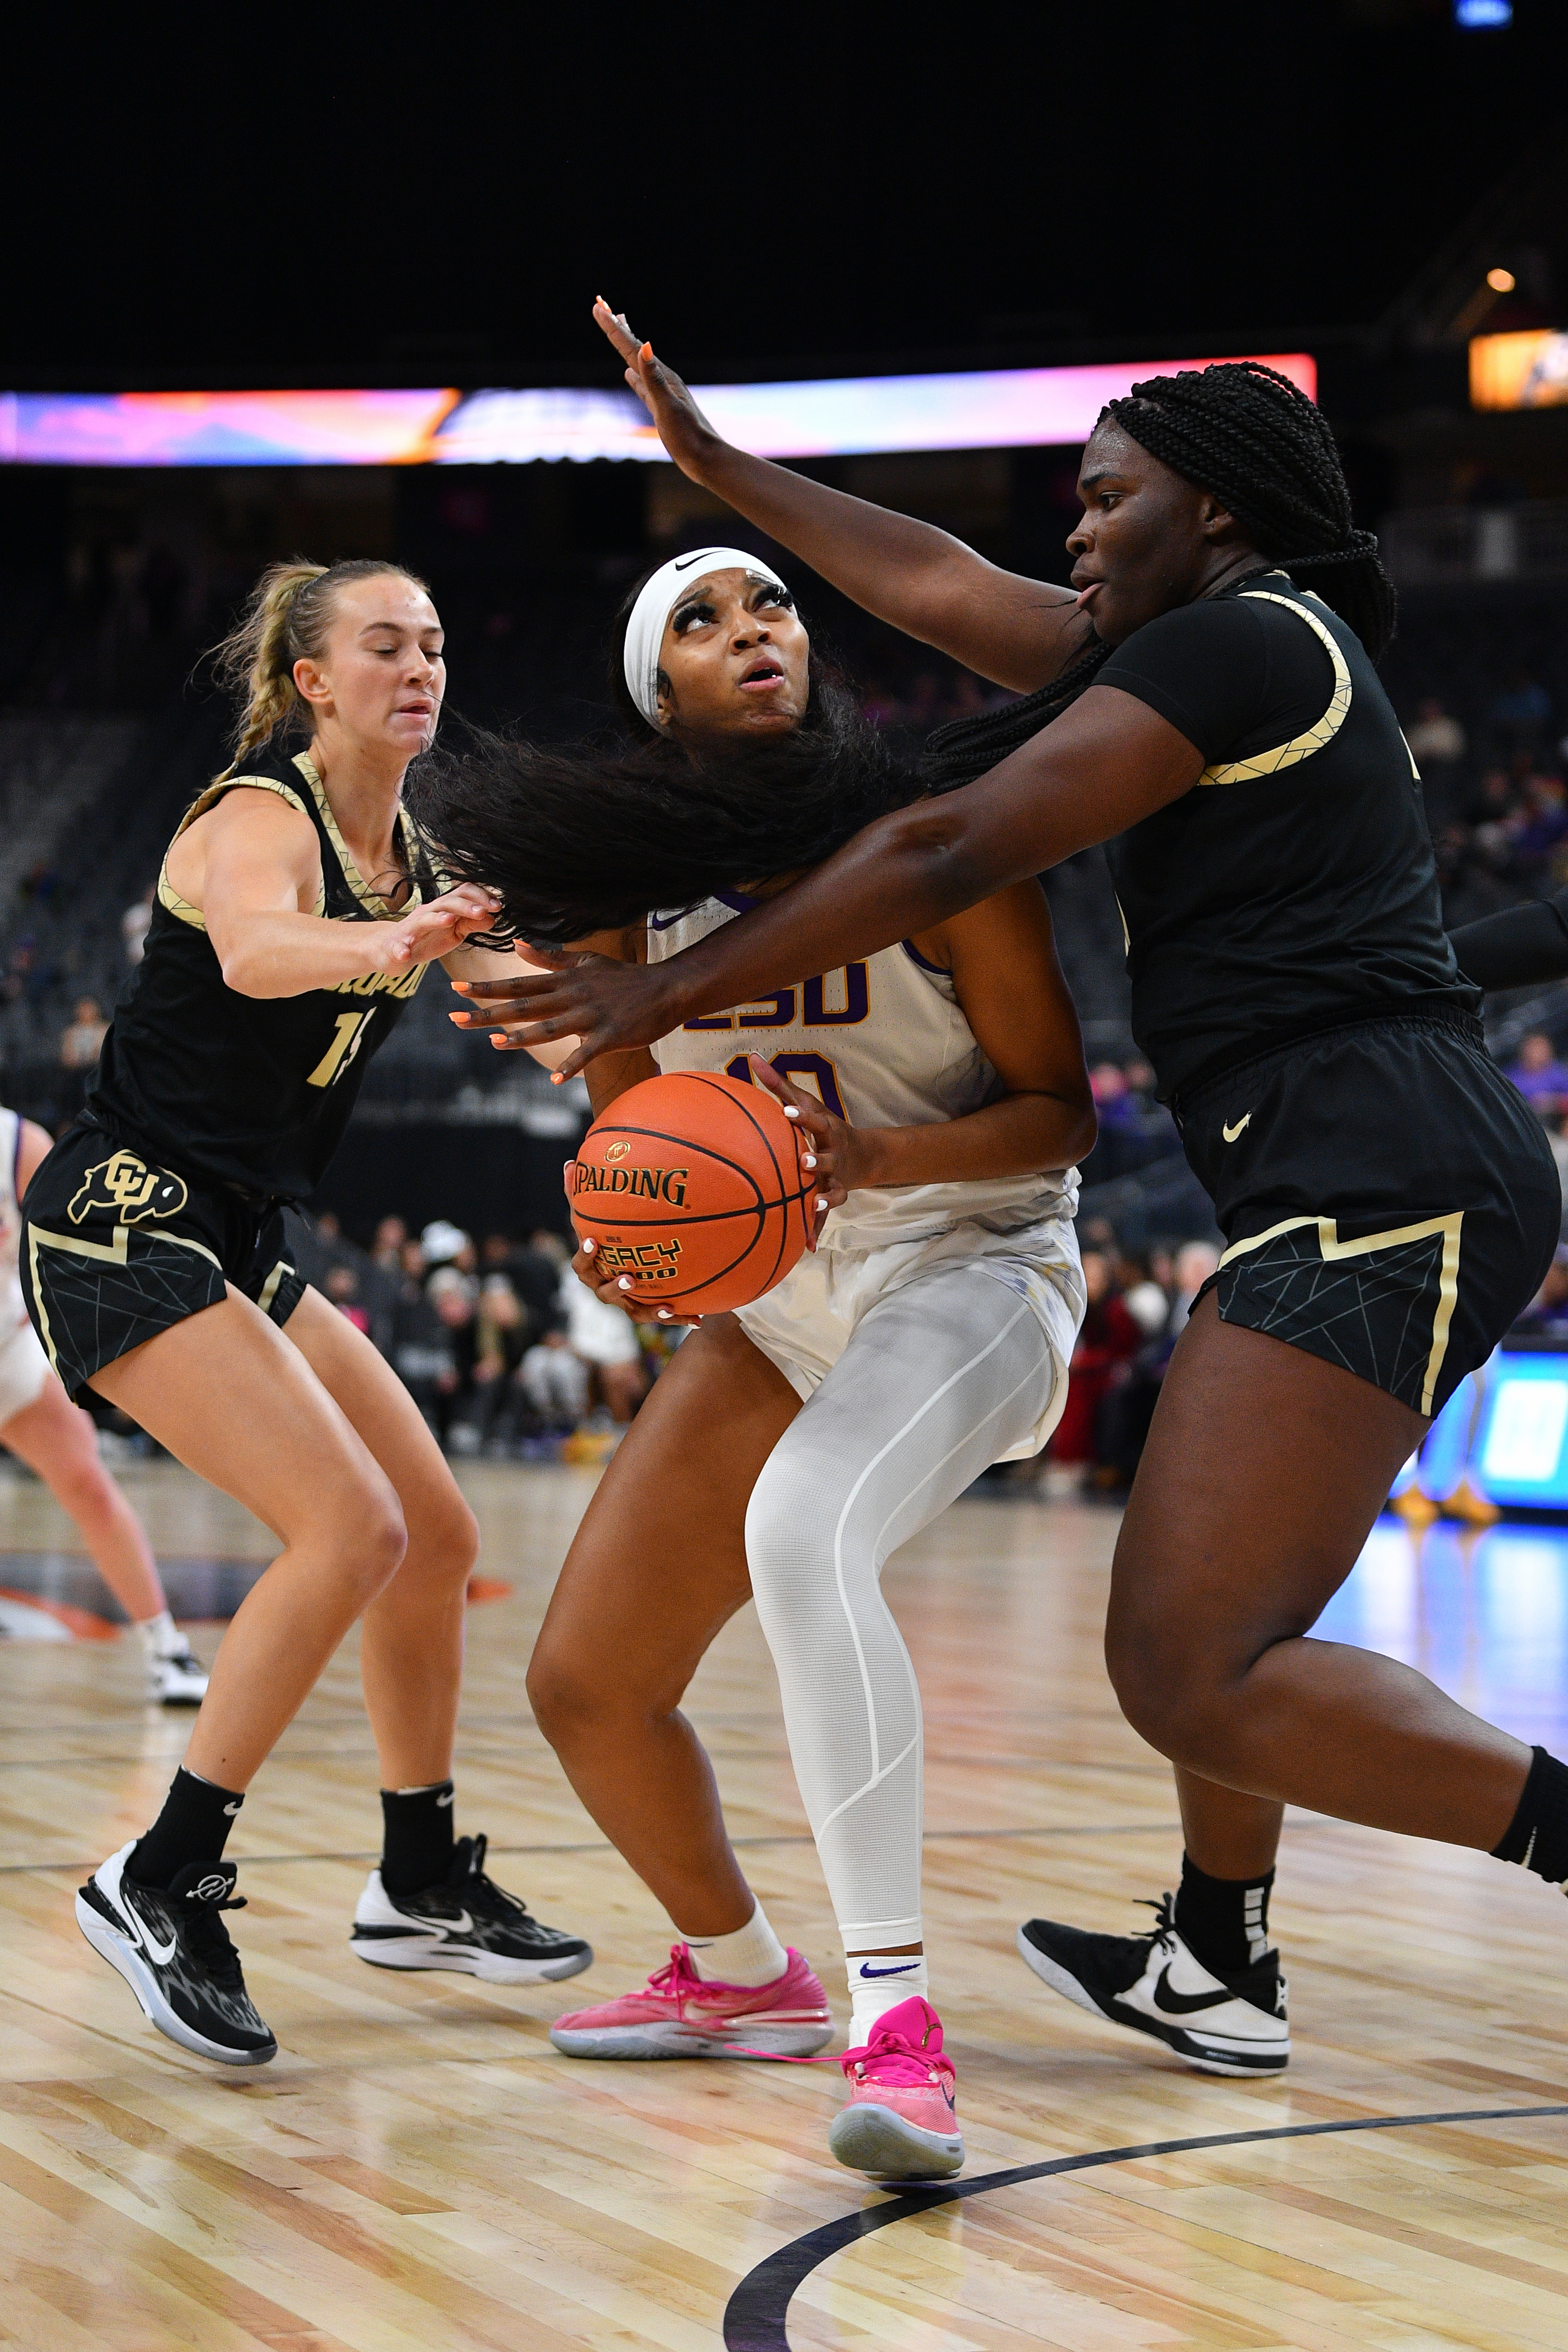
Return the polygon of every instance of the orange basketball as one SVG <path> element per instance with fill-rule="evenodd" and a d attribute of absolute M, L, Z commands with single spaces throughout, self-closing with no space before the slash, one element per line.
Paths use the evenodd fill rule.
<path fill-rule="evenodd" d="M 815 1192 L 799 1167 L 798 1132 L 775 1097 L 760 1086 L 717 1074 L 689 1072 L 659 1076 L 620 1095 L 589 1130 L 571 1172 L 571 1214 L 579 1237 L 595 1242 L 596 1262 L 606 1276 L 631 1278 L 637 1297 L 682 1314 L 716 1312 L 751 1303 L 788 1275 L 805 1251 L 814 1217 Z"/>

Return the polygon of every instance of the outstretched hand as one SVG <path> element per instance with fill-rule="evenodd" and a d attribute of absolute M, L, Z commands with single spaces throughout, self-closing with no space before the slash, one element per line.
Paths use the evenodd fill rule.
<path fill-rule="evenodd" d="M 636 337 L 624 314 L 613 311 L 602 297 L 595 298 L 592 316 L 624 361 L 626 382 L 648 411 L 668 457 L 694 479 L 701 479 L 701 463 L 721 439 L 696 404 L 685 382 L 657 360 L 650 345 Z"/>
<path fill-rule="evenodd" d="M 473 1011 L 451 1014 L 453 1024 L 468 1030 L 489 1030 L 497 1050 L 527 1050 L 573 1037 L 578 1042 L 551 1075 L 554 1084 L 571 1077 L 601 1054 L 654 1043 L 675 1024 L 668 1008 L 668 986 L 658 965 L 635 965 L 588 953 L 565 969 L 495 981 L 458 981 L 452 984 L 473 1003 Z"/>
<path fill-rule="evenodd" d="M 489 929 L 501 903 L 496 894 L 471 883 L 462 883 L 387 927 L 378 970 L 396 973 L 452 953 L 471 934 Z"/>

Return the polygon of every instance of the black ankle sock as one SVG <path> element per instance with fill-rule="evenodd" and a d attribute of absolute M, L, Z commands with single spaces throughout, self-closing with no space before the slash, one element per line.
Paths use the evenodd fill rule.
<path fill-rule="evenodd" d="M 384 1814 L 384 1850 L 380 1867 L 384 1888 L 393 1896 L 411 1895 L 447 1881 L 454 1856 L 453 1782 L 449 1780 L 409 1790 L 380 1792 Z"/>
<path fill-rule="evenodd" d="M 166 1890 L 177 1872 L 190 1863 L 219 1861 L 244 1796 L 209 1782 L 182 1767 L 177 1770 L 159 1816 L 135 1847 L 126 1864 L 126 1873 L 135 1883 Z"/>
<path fill-rule="evenodd" d="M 1504 1836 L 1492 1852 L 1497 1858 L 1522 1864 L 1552 1885 L 1563 1885 L 1568 1880 L 1568 1766 L 1538 1746 L 1533 1748 L 1531 1767 L 1513 1820 Z"/>
<path fill-rule="evenodd" d="M 1184 1855 L 1182 1878 L 1174 1906 L 1175 1927 L 1195 1955 L 1211 1970 L 1229 1977 L 1246 1969 L 1263 1957 L 1268 1948 L 1268 1906 L 1276 1872 L 1272 1868 L 1261 1877 L 1238 1882 L 1209 1876 Z"/>

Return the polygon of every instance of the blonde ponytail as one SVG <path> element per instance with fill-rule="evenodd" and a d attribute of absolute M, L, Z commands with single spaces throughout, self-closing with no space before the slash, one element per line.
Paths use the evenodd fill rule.
<path fill-rule="evenodd" d="M 353 581 L 385 574 L 399 575 L 427 594 L 426 583 L 395 562 L 374 559 L 349 559 L 325 568 L 298 558 L 268 567 L 256 585 L 238 626 L 215 649 L 214 672 L 220 683 L 244 698 L 231 764 L 216 782 L 233 776 L 246 760 L 267 744 L 294 714 L 300 700 L 292 673 L 300 657 L 319 658 L 324 649 L 339 590 Z"/>

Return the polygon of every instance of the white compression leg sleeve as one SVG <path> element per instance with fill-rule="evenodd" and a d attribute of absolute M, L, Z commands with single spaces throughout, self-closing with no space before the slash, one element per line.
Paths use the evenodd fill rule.
<path fill-rule="evenodd" d="M 884 1950 L 921 1937 L 921 1712 L 911 1661 L 879 1582 L 885 1559 L 1036 1425 L 1066 1377 L 1039 1319 L 1025 1300 L 990 1276 L 963 1263 L 932 1271 L 875 1306 L 765 1464 L 747 1510 L 746 1545 L 758 1612 L 775 1661 L 795 1770 L 845 1942 Z"/>

